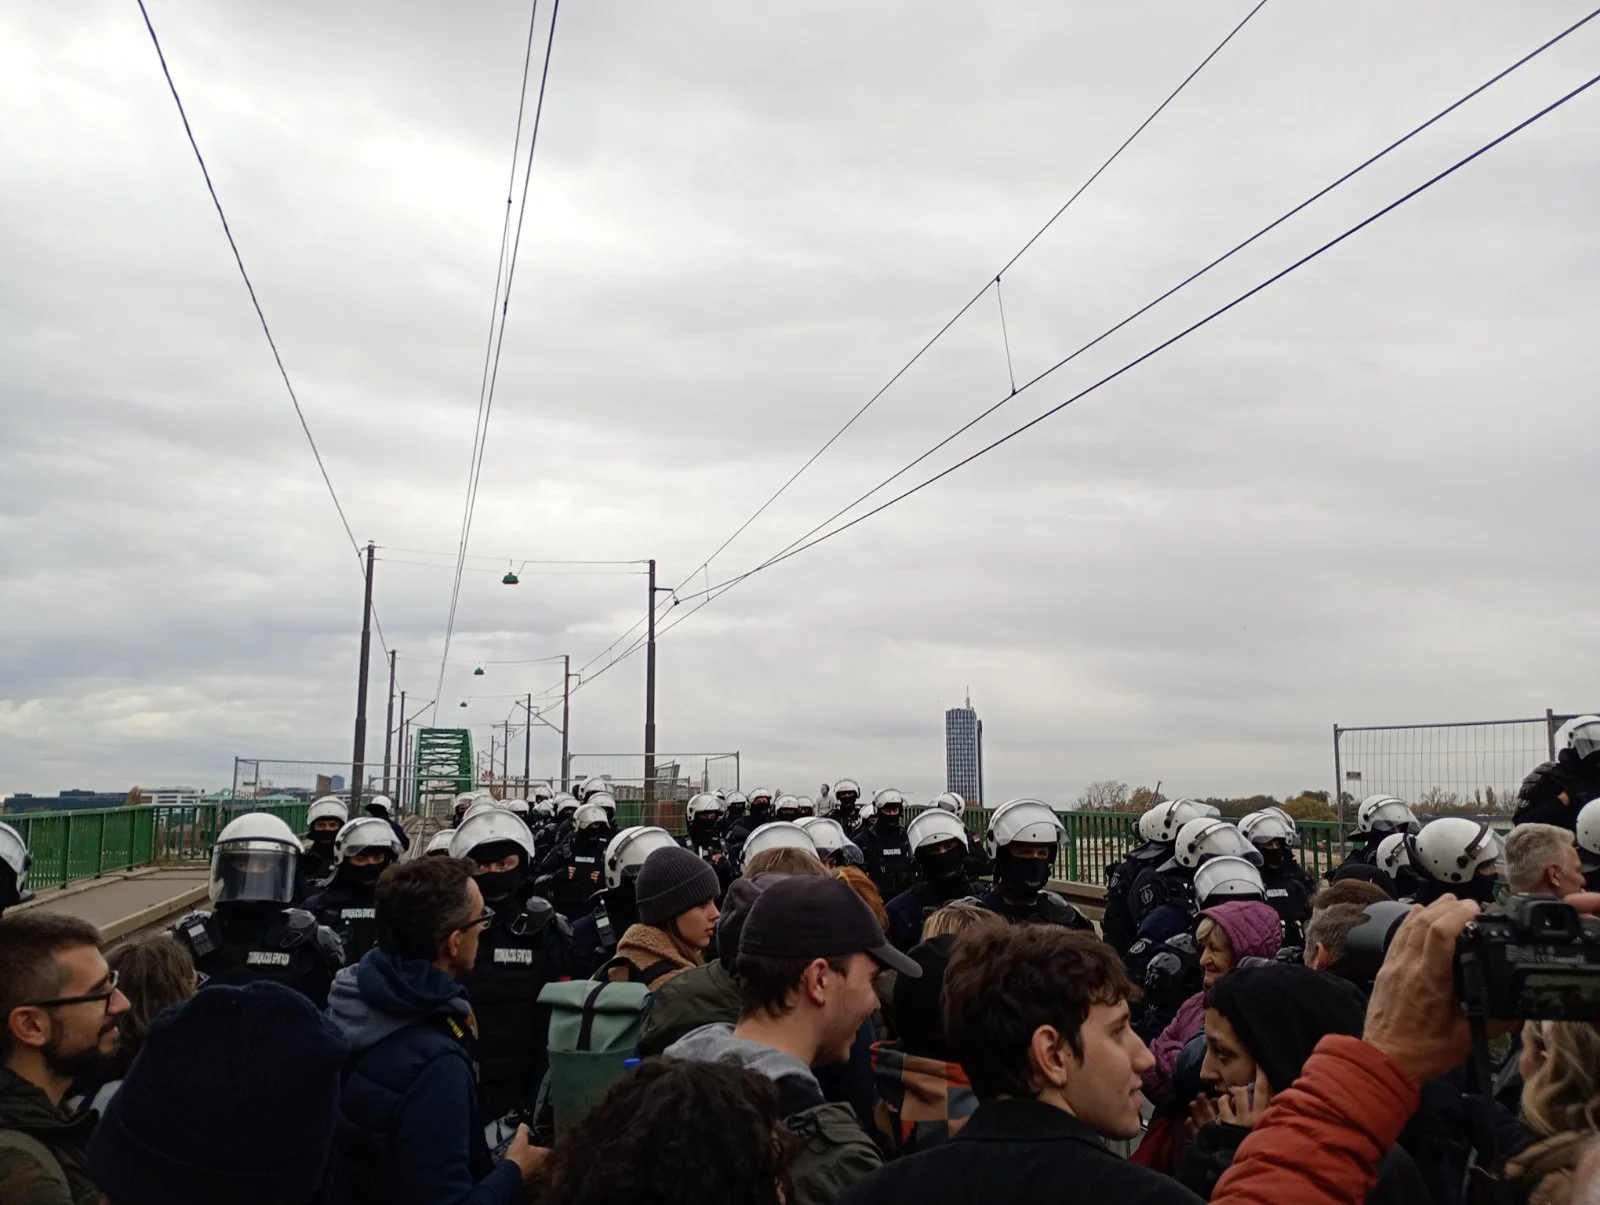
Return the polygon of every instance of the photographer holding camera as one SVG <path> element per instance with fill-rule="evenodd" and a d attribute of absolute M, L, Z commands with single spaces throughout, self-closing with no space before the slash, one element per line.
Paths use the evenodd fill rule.
<path fill-rule="evenodd" d="M 1596 923 L 1586 918 L 1600 912 L 1600 895 L 1580 893 L 1563 902 L 1552 897 L 1512 897 L 1506 915 L 1481 918 L 1479 903 L 1446 895 L 1425 907 L 1413 906 L 1400 924 L 1391 915 L 1373 918 L 1381 936 L 1390 938 L 1367 1010 L 1364 1038 L 1333 1034 L 1322 1039 L 1292 1087 L 1273 1096 L 1211 1196 L 1220 1205 L 1351 1205 L 1364 1199 L 1377 1180 L 1379 1165 L 1419 1105 L 1421 1085 L 1463 1065 L 1474 1052 L 1473 1027 L 1460 1000 L 1462 987 L 1500 1018 L 1557 1013 L 1569 1024 L 1592 1025 L 1600 1016 L 1588 969 L 1600 960 Z M 1590 1200 L 1579 1188 L 1600 1186 L 1600 1158 L 1587 1158 L 1572 1140 L 1567 1178 L 1550 1184 L 1570 1190 L 1550 1202 Z M 1543 1175 L 1532 1185 L 1515 1155 L 1501 1163 L 1498 1187 L 1509 1198 L 1542 1202 Z M 1575 1111 L 1571 1106 L 1581 1086 L 1559 1096 L 1568 1107 L 1555 1113 L 1563 1126 L 1594 1130 L 1594 1109 Z M 1552 1069 L 1552 1078 L 1574 1066 L 1565 1061 Z M 1537 1131 L 1540 1105 L 1527 1116 Z"/>

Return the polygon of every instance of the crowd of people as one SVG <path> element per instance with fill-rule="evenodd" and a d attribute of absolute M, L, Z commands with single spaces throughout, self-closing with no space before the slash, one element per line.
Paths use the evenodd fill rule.
<path fill-rule="evenodd" d="M 1533 772 L 1510 835 L 1462 816 L 1419 820 L 1402 800 L 1378 795 L 1361 802 L 1345 856 L 1324 881 L 1302 869 L 1294 818 L 1271 808 L 1231 822 L 1195 799 L 1162 800 L 1137 819 L 1138 844 L 1109 870 L 1099 926 L 1050 887 L 1065 829 L 1044 802 L 1018 799 L 990 811 L 981 841 L 964 824 L 965 800 L 945 795 L 912 817 L 903 794 L 838 781 L 814 801 L 764 790 L 693 796 L 681 838 L 653 826 L 616 827 L 616 802 L 601 783 L 518 801 L 462 796 L 448 826 L 416 849 L 382 797 L 353 818 L 337 798 L 315 802 L 302 839 L 272 814 L 242 814 L 221 830 L 211 859 L 211 909 L 109 950 L 92 924 L 35 907 L 0 917 L 0 1205 L 255 1205 L 607 1205 L 718 1200 L 795 1205 L 1029 1201 L 1582 1205 L 1600 1193 L 1600 1017 L 1582 951 L 1600 948 L 1600 771 L 1600 718 L 1575 724 L 1562 760 Z M 1509 984 L 1474 944 L 1498 914 L 1537 971 Z M 0 824 L 0 906 L 23 902 L 28 862 L 20 836 Z"/>

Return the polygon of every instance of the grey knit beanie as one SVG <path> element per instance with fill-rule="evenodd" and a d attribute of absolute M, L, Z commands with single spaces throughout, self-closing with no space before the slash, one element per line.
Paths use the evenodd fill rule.
<path fill-rule="evenodd" d="M 659 848 L 648 855 L 637 876 L 635 893 L 639 917 L 643 923 L 663 927 L 680 914 L 714 899 L 720 894 L 720 881 L 711 866 L 691 851 L 680 847 Z"/>

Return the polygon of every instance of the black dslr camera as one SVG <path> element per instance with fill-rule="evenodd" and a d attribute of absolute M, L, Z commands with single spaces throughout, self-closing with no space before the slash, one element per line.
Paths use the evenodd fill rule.
<path fill-rule="evenodd" d="M 1600 1022 L 1600 920 L 1584 917 L 1565 901 L 1549 895 L 1511 895 L 1500 911 L 1483 914 L 1469 925 L 1457 941 L 1454 971 L 1456 993 L 1471 1014 L 1501 1020 L 1544 1019 Z M 1410 910 L 1407 905 L 1382 901 L 1366 908 L 1368 920 L 1348 934 L 1348 954 L 1352 963 L 1374 978 L 1393 935 Z"/>

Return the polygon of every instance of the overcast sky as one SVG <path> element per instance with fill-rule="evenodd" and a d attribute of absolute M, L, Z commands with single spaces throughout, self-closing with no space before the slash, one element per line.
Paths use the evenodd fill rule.
<path fill-rule="evenodd" d="M 1593 90 L 1224 318 L 937 486 L 732 590 L 659 642 L 661 751 L 742 750 L 744 781 L 801 790 L 847 774 L 924 798 L 943 787 L 943 711 L 970 693 L 987 725 L 989 795 L 1071 799 L 1087 780 L 1112 777 L 1197 795 L 1331 787 L 1330 725 L 1497 718 L 1597 706 L 1595 487 L 1600 89 Z M 559 682 L 550 665 L 474 665 L 567 653 L 586 663 L 644 612 L 643 577 L 524 574 L 516 590 L 498 584 L 509 560 L 658 558 L 664 585 L 683 579 L 977 290 L 1251 7 L 1243 2 L 992 0 L 986 3 L 568 0 L 562 9 L 471 545 L 441 713 L 485 743 L 510 699 Z M 362 582 L 232 261 L 133 0 L 16 0 L 0 8 L 0 416 L 0 791 L 228 783 L 234 756 L 349 760 Z M 448 565 L 459 534 L 529 11 L 510 0 L 147 0 L 231 223 L 357 539 L 379 543 L 377 611 L 411 700 L 433 699 L 452 580 Z M 1016 379 L 1031 377 L 1583 14 L 1584 2 L 1270 3 L 1003 281 Z M 1587 79 L 1600 61 L 1599 20 L 1406 148 L 1009 405 L 904 480 L 914 482 L 1121 366 Z M 684 594 L 764 560 L 1011 389 L 991 293 Z M 634 655 L 573 696 L 575 752 L 642 749 L 644 657 Z M 371 760 L 381 760 L 384 682 L 375 640 Z M 553 773 L 557 741 L 539 729 L 534 760 Z"/>

